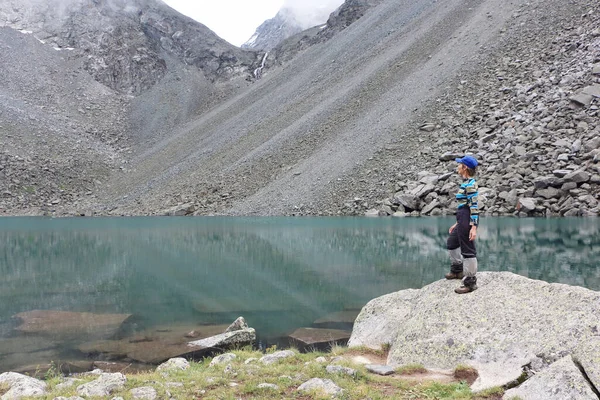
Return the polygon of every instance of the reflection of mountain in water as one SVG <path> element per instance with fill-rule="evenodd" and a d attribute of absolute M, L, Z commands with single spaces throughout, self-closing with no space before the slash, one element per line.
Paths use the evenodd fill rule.
<path fill-rule="evenodd" d="M 450 219 L 365 220 L 358 219 L 213 219 L 31 220 L 10 220 L 0 232 L 1 271 L 3 278 L 0 287 L 0 320 L 7 321 L 14 313 L 36 309 L 132 313 L 147 324 L 189 319 L 222 322 L 240 314 L 246 315 L 252 326 L 268 331 L 308 324 L 331 311 L 360 307 L 374 297 L 408 287 L 419 287 L 443 277 L 448 264 L 444 247 Z M 478 241 L 481 270 L 507 270 L 534 278 L 574 284 L 600 290 L 600 274 L 595 263 L 600 257 L 600 223 L 593 220 L 484 219 Z"/>

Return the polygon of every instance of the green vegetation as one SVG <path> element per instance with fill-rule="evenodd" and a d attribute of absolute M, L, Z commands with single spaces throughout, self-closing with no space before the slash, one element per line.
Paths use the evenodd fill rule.
<path fill-rule="evenodd" d="M 122 396 L 125 400 L 132 399 L 131 389 L 142 387 L 153 387 L 160 398 L 242 399 L 323 399 L 331 397 L 319 392 L 303 393 L 297 390 L 300 385 L 312 378 L 329 379 L 345 391 L 340 399 L 363 399 L 367 398 L 375 400 L 396 399 L 499 399 L 503 389 L 493 389 L 476 395 L 472 393 L 467 382 L 440 383 L 425 380 L 403 379 L 403 375 L 381 376 L 368 373 L 364 366 L 353 364 L 343 354 L 355 355 L 360 354 L 359 350 L 335 347 L 332 353 L 313 352 L 304 354 L 294 351 L 295 355 L 270 365 L 266 365 L 258 361 L 264 355 L 249 348 L 232 351 L 238 357 L 229 363 L 210 366 L 211 359 L 191 363 L 190 369 L 182 370 L 129 374 L 125 388 L 113 394 L 109 397 Z M 77 395 L 76 389 L 79 385 L 97 379 L 96 375 L 87 375 L 77 376 L 81 381 L 68 388 L 56 388 L 64 380 L 49 371 L 47 380 L 50 393 L 41 399 L 53 399 L 59 396 L 69 397 Z M 328 373 L 325 367 L 331 363 L 334 357 L 336 364 L 351 367 L 357 371 L 355 376 Z M 404 366 L 404 372 L 425 370 L 421 365 Z M 361 355 L 367 356 L 383 356 L 370 349 Z M 327 363 L 319 362 L 317 357 L 326 357 Z M 260 384 L 269 384 L 277 386 L 265 387 Z M 270 353 L 276 349 L 269 349 Z"/>
<path fill-rule="evenodd" d="M 421 364 L 409 364 L 396 368 L 395 372 L 401 375 L 410 375 L 426 373 L 427 369 Z"/>

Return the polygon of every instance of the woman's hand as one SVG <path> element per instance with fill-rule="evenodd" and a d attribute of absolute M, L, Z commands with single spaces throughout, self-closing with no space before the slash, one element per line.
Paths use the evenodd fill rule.
<path fill-rule="evenodd" d="M 472 225 L 470 229 L 469 235 L 469 239 L 470 241 L 474 241 L 476 239 L 477 231 L 477 226 L 473 225 Z"/>
<path fill-rule="evenodd" d="M 449 230 L 450 235 L 452 232 L 453 232 L 457 225 L 457 223 L 455 223 Z"/>

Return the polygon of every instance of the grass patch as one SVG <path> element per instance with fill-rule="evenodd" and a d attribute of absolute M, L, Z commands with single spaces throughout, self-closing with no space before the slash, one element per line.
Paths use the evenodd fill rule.
<path fill-rule="evenodd" d="M 396 373 L 402 375 L 413 375 L 426 373 L 428 372 L 426 368 L 421 364 L 409 364 L 396 368 Z"/>
<path fill-rule="evenodd" d="M 505 392 L 504 388 L 500 387 L 494 387 L 482 391 L 477 393 L 475 397 L 473 398 L 478 399 L 480 398 L 485 399 L 501 399 L 503 396 Z"/>
<path fill-rule="evenodd" d="M 297 391 L 300 385 L 313 378 L 329 379 L 345 391 L 341 399 L 348 400 L 423 399 L 498 399 L 498 391 L 473 394 L 466 381 L 450 384 L 446 384 L 427 381 L 408 381 L 392 377 L 386 377 L 367 373 L 364 366 L 355 365 L 348 359 L 337 360 L 336 364 L 345 365 L 359 371 L 355 376 L 327 373 L 326 368 L 334 357 L 344 354 L 360 354 L 361 348 L 348 349 L 336 347 L 336 354 L 319 352 L 301 353 L 295 351 L 293 356 L 268 365 L 262 363 L 258 360 L 265 354 L 247 348 L 231 351 L 237 356 L 232 362 L 210 366 L 211 359 L 190 363 L 190 368 L 184 371 L 178 370 L 158 372 L 145 372 L 128 374 L 125 388 L 110 394 L 109 398 L 122 397 L 126 400 L 132 399 L 130 389 L 150 386 L 156 390 L 158 398 L 199 399 L 295 399 L 302 400 L 331 398 L 320 392 L 304 393 Z M 70 387 L 57 390 L 56 385 L 64 378 L 58 378 L 51 372 L 48 380 L 49 394 L 39 398 L 50 400 L 60 396 L 69 397 L 77 395 L 77 386 L 96 379 L 97 375 L 87 375 L 75 376 L 83 380 Z M 421 364 L 411 364 L 398 369 L 404 374 L 416 374 L 426 371 Z M 319 357 L 325 357 L 328 362 L 324 363 L 315 361 Z M 368 349 L 367 353 L 380 355 L 383 353 Z M 0 394 L 4 393 L 0 385 Z"/>
<path fill-rule="evenodd" d="M 344 347 L 337 345 L 332 346 L 331 353 L 332 355 L 339 356 L 348 354 L 355 355 L 372 355 L 380 357 L 387 357 L 390 349 L 390 344 L 384 344 L 381 349 L 375 349 L 364 346 L 348 347 Z"/>

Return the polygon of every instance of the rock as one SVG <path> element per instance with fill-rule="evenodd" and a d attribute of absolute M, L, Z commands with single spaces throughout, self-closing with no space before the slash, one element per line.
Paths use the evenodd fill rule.
<path fill-rule="evenodd" d="M 19 399 L 23 397 L 34 397 L 46 395 L 47 384 L 43 381 L 14 372 L 6 372 L 1 374 L 0 375 L 0 385 L 5 385 L 10 389 L 0 396 L 2 400 L 6 400 Z"/>
<path fill-rule="evenodd" d="M 277 385 L 273 384 L 266 383 L 262 383 L 256 386 L 258 387 L 256 388 L 261 389 L 278 390 L 279 390 L 279 387 Z"/>
<path fill-rule="evenodd" d="M 600 293 L 579 287 L 537 281 L 507 272 L 480 272 L 478 276 L 478 290 L 468 295 L 458 296 L 454 294 L 455 283 L 444 280 L 437 281 L 419 290 L 405 290 L 373 300 L 366 305 L 358 316 L 350 342 L 377 349 L 382 342 L 380 330 L 387 330 L 386 341 L 392 345 L 386 362 L 392 367 L 416 362 L 430 369 L 451 369 L 462 363 L 476 368 L 480 375 L 476 386 L 479 391 L 499 384 L 495 374 L 488 371 L 505 371 L 504 385 L 516 379 L 523 373 L 522 367 L 539 358 L 553 361 L 573 351 L 579 343 L 583 343 L 593 338 L 598 327 L 596 315 L 600 297 Z M 457 323 L 456 310 L 470 310 L 459 314 L 461 323 Z M 355 341 L 354 337 L 361 337 L 361 341 Z"/>
<path fill-rule="evenodd" d="M 596 75 L 600 75 L 600 63 L 598 63 L 594 65 L 592 70 L 592 74 Z"/>
<path fill-rule="evenodd" d="M 52 400 L 85 400 L 85 399 L 79 396 L 73 396 L 66 398 L 68 397 L 58 396 L 60 397 L 56 397 Z"/>
<path fill-rule="evenodd" d="M 411 212 L 419 209 L 419 204 L 420 202 L 419 197 L 413 194 L 402 194 L 394 196 L 394 201 L 401 205 L 405 208 L 406 212 Z"/>
<path fill-rule="evenodd" d="M 370 372 L 375 374 L 384 376 L 391 375 L 395 373 L 395 369 L 392 367 L 385 365 L 369 364 L 364 367 Z"/>
<path fill-rule="evenodd" d="M 237 357 L 235 354 L 231 353 L 227 353 L 216 356 L 213 359 L 210 363 L 209 366 L 213 366 L 222 364 L 226 364 L 236 359 Z"/>
<path fill-rule="evenodd" d="M 380 215 L 379 210 L 375 209 L 369 209 L 371 210 L 367 210 L 364 215 L 367 217 L 379 217 Z"/>
<path fill-rule="evenodd" d="M 430 132 L 434 131 L 436 128 L 435 124 L 431 123 L 427 123 L 423 125 L 419 128 L 419 129 L 423 131 Z"/>
<path fill-rule="evenodd" d="M 593 96 L 584 93 L 580 93 L 570 97 L 571 101 L 582 106 L 588 107 L 590 106 L 592 101 L 593 101 Z"/>
<path fill-rule="evenodd" d="M 130 390 L 130 393 L 133 399 L 137 399 L 154 400 L 158 397 L 156 389 L 152 387 L 138 387 L 140 388 L 135 388 Z"/>
<path fill-rule="evenodd" d="M 462 153 L 457 153 L 447 152 L 440 156 L 439 159 L 441 161 L 453 161 L 457 158 L 460 158 L 464 156 L 464 154 Z"/>
<path fill-rule="evenodd" d="M 356 376 L 357 375 L 357 371 L 351 368 L 341 366 L 337 365 L 330 365 L 326 367 L 326 371 L 331 374 L 340 374 L 352 376 Z"/>
<path fill-rule="evenodd" d="M 99 378 L 91 382 L 81 385 L 77 387 L 77 393 L 81 396 L 85 397 L 98 396 L 108 396 L 112 393 L 123 389 L 127 380 L 123 374 L 119 373 L 110 373 L 106 374 L 101 374 Z"/>
<path fill-rule="evenodd" d="M 71 378 L 65 378 L 62 382 L 56 385 L 55 388 L 57 390 L 62 390 L 67 389 L 78 384 L 83 381 L 81 379 Z"/>
<path fill-rule="evenodd" d="M 584 150 L 589 152 L 597 149 L 600 148 L 600 136 L 599 138 L 598 136 L 586 141 L 583 145 Z"/>
<path fill-rule="evenodd" d="M 313 328 L 299 328 L 289 335 L 291 341 L 299 344 L 302 349 L 307 348 L 325 349 L 330 348 L 332 344 L 346 345 L 350 337 L 351 332 L 349 331 L 333 329 Z"/>
<path fill-rule="evenodd" d="M 196 341 L 189 342 L 187 346 L 194 347 L 208 348 L 217 347 L 222 349 L 236 346 L 244 346 L 253 343 L 256 339 L 256 334 L 253 328 L 244 329 L 225 333 Z"/>
<path fill-rule="evenodd" d="M 577 183 L 573 182 L 566 182 L 561 186 L 561 190 L 566 191 L 567 191 L 578 188 L 577 187 Z"/>
<path fill-rule="evenodd" d="M 226 330 L 225 332 L 232 332 L 241 330 L 250 328 L 243 317 L 238 317 Z"/>
<path fill-rule="evenodd" d="M 560 190 L 551 187 L 551 188 L 536 190 L 535 195 L 543 197 L 547 199 L 556 198 L 562 197 L 561 196 L 562 192 Z"/>
<path fill-rule="evenodd" d="M 588 340 L 580 343 L 575 350 L 573 357 L 574 362 L 584 371 L 589 380 L 596 388 L 600 388 L 600 336 L 596 336 Z"/>
<path fill-rule="evenodd" d="M 521 156 L 523 156 L 527 154 L 527 151 L 525 147 L 521 146 L 515 146 L 513 149 L 513 151 L 516 155 Z"/>
<path fill-rule="evenodd" d="M 184 216 L 193 214 L 195 210 L 195 205 L 191 203 L 187 203 L 187 204 L 178 205 L 163 211 L 161 215 L 170 216 Z"/>
<path fill-rule="evenodd" d="M 593 84 L 595 85 L 588 86 L 584 88 L 582 92 L 585 94 L 590 95 L 597 98 L 600 98 L 600 85 L 598 84 Z"/>
<path fill-rule="evenodd" d="M 537 189 L 545 189 L 549 187 L 554 187 L 559 186 L 562 182 L 562 180 L 556 177 L 552 176 L 541 176 L 543 177 L 539 177 L 535 178 L 534 183 L 534 187 Z M 571 172 L 572 171 L 567 171 L 567 173 Z"/>
<path fill-rule="evenodd" d="M 427 204 L 421 211 L 421 214 L 424 215 L 428 215 L 434 209 L 440 205 L 440 202 L 436 199 L 434 199 L 431 203 Z"/>
<path fill-rule="evenodd" d="M 28 334 L 50 336 L 54 339 L 71 339 L 84 337 L 92 339 L 110 338 L 114 336 L 126 320 L 131 317 L 131 314 L 101 314 L 46 310 L 35 310 L 17 314 L 12 317 L 21 321 L 16 330 Z"/>
<path fill-rule="evenodd" d="M 397 333 L 397 327 L 410 313 L 412 309 L 412 303 L 420 291 L 410 289 L 394 293 L 383 296 L 371 301 L 365 305 L 355 321 L 354 327 L 348 343 L 349 347 L 365 346 L 371 348 L 379 350 L 393 342 Z"/>
<path fill-rule="evenodd" d="M 572 170 L 554 170 L 553 173 L 556 177 L 561 178 L 562 178 L 567 175 L 573 172 Z"/>
<path fill-rule="evenodd" d="M 283 351 L 278 351 L 272 354 L 266 355 L 259 359 L 259 362 L 264 363 L 262 364 L 269 365 L 278 362 L 286 358 L 294 357 L 295 353 L 293 351 L 289 350 L 285 350 Z"/>
<path fill-rule="evenodd" d="M 567 399 L 578 400 L 584 400 L 598 398 L 584 377 L 581 372 L 573 362 L 571 356 L 566 356 L 535 375 L 516 388 L 511 389 L 505 392 L 503 399 L 512 399 L 516 397 L 529 400 L 563 400 Z"/>
<path fill-rule="evenodd" d="M 344 390 L 339 387 L 332 381 L 328 379 L 313 378 L 298 387 L 298 391 L 308 393 L 316 392 L 337 397 L 341 396 Z"/>
<path fill-rule="evenodd" d="M 531 198 L 519 198 L 517 206 L 517 210 L 522 211 L 528 213 L 535 211 L 536 207 L 536 203 L 535 199 Z"/>
<path fill-rule="evenodd" d="M 572 172 L 568 174 L 563 178 L 565 182 L 570 182 L 581 183 L 588 182 L 590 179 L 590 174 L 582 170 Z"/>

